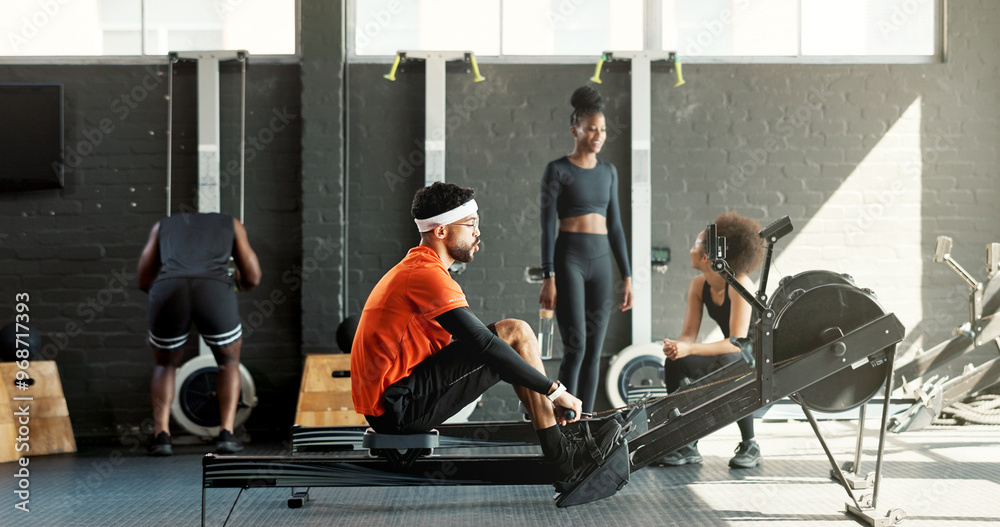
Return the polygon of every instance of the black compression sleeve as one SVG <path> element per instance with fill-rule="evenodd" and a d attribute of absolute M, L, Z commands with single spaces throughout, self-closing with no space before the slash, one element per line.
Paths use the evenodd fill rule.
<path fill-rule="evenodd" d="M 555 162 L 548 164 L 543 175 L 541 186 L 540 201 L 541 244 L 542 266 L 543 271 L 552 272 L 554 268 L 554 250 L 558 216 L 557 203 L 560 187 L 559 180 L 556 173 Z"/>
<path fill-rule="evenodd" d="M 499 375 L 501 379 L 511 384 L 526 387 L 538 393 L 547 394 L 551 389 L 553 382 L 529 364 L 509 345 L 490 331 L 471 311 L 468 307 L 460 307 L 437 316 L 435 320 L 457 340 L 471 342 L 473 348 L 481 351 L 483 361 Z"/>

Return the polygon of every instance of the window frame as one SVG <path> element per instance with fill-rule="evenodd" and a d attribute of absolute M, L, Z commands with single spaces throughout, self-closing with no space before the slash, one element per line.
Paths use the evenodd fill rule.
<path fill-rule="evenodd" d="M 690 64 L 758 64 L 853 65 L 875 64 L 884 65 L 929 64 L 946 62 L 947 56 L 946 28 L 947 0 L 931 0 L 935 3 L 934 45 L 935 53 L 931 55 L 851 55 L 835 56 L 831 55 L 757 56 L 689 56 L 678 54 L 678 60 Z M 597 56 L 577 55 L 477 55 L 478 63 L 497 64 L 589 64 L 597 61 Z M 346 61 L 350 64 L 392 64 L 395 55 L 358 55 L 353 45 L 356 35 L 355 6 L 360 0 L 345 0 L 345 13 Z M 645 34 L 644 39 L 645 51 L 675 51 L 661 49 L 662 25 L 658 22 L 662 16 L 662 0 L 645 0 L 644 19 Z M 500 48 L 503 49 L 502 30 Z M 502 13 L 504 0 L 500 0 Z"/>

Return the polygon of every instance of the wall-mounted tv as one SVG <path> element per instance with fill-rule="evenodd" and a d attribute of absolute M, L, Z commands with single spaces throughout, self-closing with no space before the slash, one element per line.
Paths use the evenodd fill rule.
<path fill-rule="evenodd" d="M 0 84 L 0 191 L 11 191 L 62 188 L 64 181 L 62 158 L 64 149 L 63 88 L 61 84 Z"/>

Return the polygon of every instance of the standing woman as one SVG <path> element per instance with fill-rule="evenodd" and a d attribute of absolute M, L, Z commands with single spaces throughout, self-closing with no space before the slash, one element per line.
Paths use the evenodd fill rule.
<path fill-rule="evenodd" d="M 683 379 L 696 380 L 732 362 L 741 360 L 740 350 L 730 342 L 729 337 L 747 337 L 752 311 L 750 304 L 736 291 L 731 288 L 725 278 L 712 269 L 712 261 L 707 253 L 706 232 L 702 231 L 697 237 L 690 251 L 692 267 L 701 273 L 690 282 L 682 333 L 677 339 L 664 339 L 663 351 L 666 357 L 664 378 L 668 393 L 672 393 L 679 389 Z M 718 236 L 726 238 L 728 263 L 741 285 L 749 291 L 754 291 L 754 284 L 749 275 L 761 266 L 764 256 L 764 249 L 757 233 L 761 230 L 760 223 L 732 212 L 719 215 L 715 221 Z M 760 464 L 762 460 L 759 447 L 754 439 L 753 415 L 737 420 L 742 440 L 729 464 L 731 468 L 751 468 Z M 695 442 L 684 446 L 660 459 L 661 464 L 671 466 L 702 462 L 702 458 Z M 717 323 L 725 338 L 712 343 L 696 343 L 704 311 Z"/>
<path fill-rule="evenodd" d="M 619 309 L 625 311 L 632 307 L 632 282 L 625 237 L 620 218 L 618 199 L 618 175 L 615 166 L 597 158 L 606 138 L 606 127 L 601 94 L 585 85 L 574 92 L 570 100 L 574 110 L 570 119 L 574 147 L 571 153 L 549 163 L 544 172 L 541 187 L 541 238 L 543 283 L 539 299 L 543 308 L 555 309 L 565 353 L 557 376 L 570 392 L 581 398 L 583 412 L 592 413 L 599 379 L 599 360 L 612 305 L 613 283 L 611 256 L 613 252 L 623 279 L 623 294 Z"/>

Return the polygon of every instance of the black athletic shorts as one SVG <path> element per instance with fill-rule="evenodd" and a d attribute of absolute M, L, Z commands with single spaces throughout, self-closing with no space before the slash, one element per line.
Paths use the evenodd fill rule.
<path fill-rule="evenodd" d="M 472 350 L 467 342 L 453 341 L 414 368 L 411 375 L 389 386 L 383 395 L 384 414 L 377 416 L 365 416 L 376 432 L 390 434 L 395 433 L 400 434 L 426 432 L 439 425 L 476 399 L 488 389 L 500 381 L 499 375 L 490 369 L 479 359 L 479 350 Z M 495 325 L 491 324 L 487 327 L 496 335 Z"/>
<path fill-rule="evenodd" d="M 148 305 L 149 342 L 152 347 L 161 351 L 172 351 L 184 345 L 187 341 L 192 321 L 207 344 L 212 347 L 220 348 L 230 346 L 242 337 L 242 327 L 239 319 L 237 298 L 233 285 L 219 280 L 207 278 L 188 278 L 183 277 L 157 280 L 150 289 Z"/>

